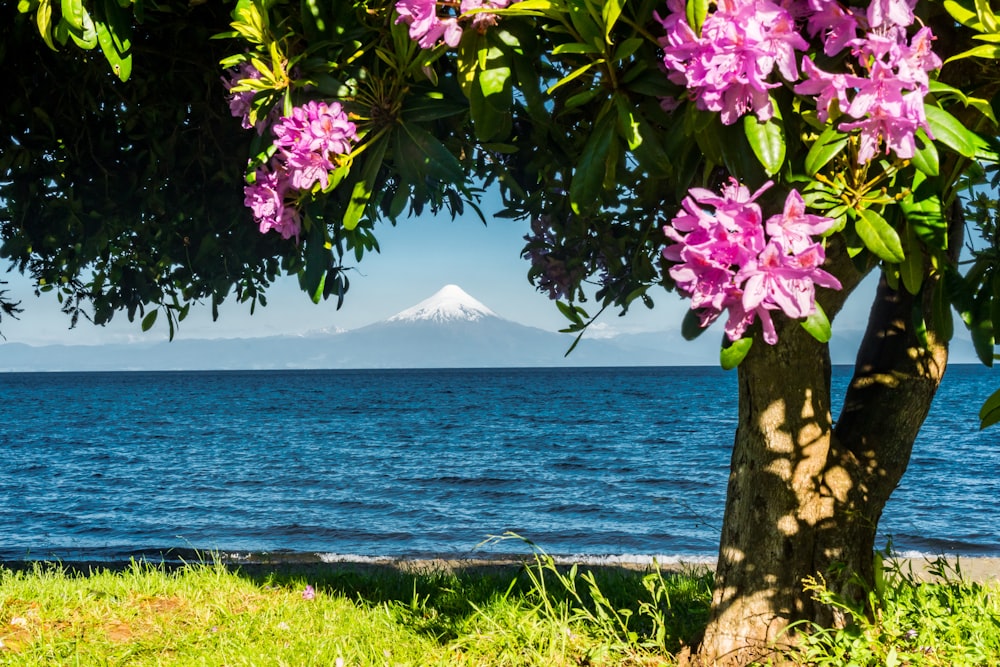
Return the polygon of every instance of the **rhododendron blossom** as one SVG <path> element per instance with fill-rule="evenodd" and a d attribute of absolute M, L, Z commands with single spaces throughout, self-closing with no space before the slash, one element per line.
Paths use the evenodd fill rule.
<path fill-rule="evenodd" d="M 356 126 L 350 121 L 339 103 L 327 104 L 323 102 L 312 101 L 293 109 L 292 115 L 281 119 L 272 129 L 276 137 L 274 142 L 283 157 L 293 187 L 306 191 L 318 182 L 325 188 L 328 184 L 328 174 L 334 167 L 333 156 L 349 153 L 353 142 L 357 139 Z"/>
<path fill-rule="evenodd" d="M 831 0 L 719 0 L 700 26 L 700 34 L 688 23 L 685 0 L 667 0 L 667 17 L 656 17 L 666 32 L 661 42 L 669 80 L 684 86 L 699 109 L 718 112 L 723 123 L 729 125 L 751 111 L 763 123 L 774 115 L 769 91 L 782 85 L 781 80 L 794 84 L 796 94 L 815 98 L 818 118 L 827 123 L 832 113 L 846 115 L 838 127 L 843 132 L 855 132 L 859 138 L 857 158 L 860 165 L 868 162 L 882 151 L 909 160 L 916 152 L 916 134 L 920 129 L 933 138 L 924 113 L 923 100 L 929 90 L 929 72 L 941 68 L 942 60 L 930 49 L 935 36 L 925 26 L 908 39 L 907 30 L 914 22 L 914 0 L 879 0 L 869 4 L 866 11 Z M 850 49 L 847 72 L 825 72 L 809 57 L 802 58 L 801 75 L 796 63 L 797 54 L 809 48 L 800 28 L 821 42 L 824 54 L 831 57 Z M 665 109 L 673 108 L 675 100 L 666 100 Z"/>
<path fill-rule="evenodd" d="M 688 89 L 699 108 L 719 112 L 723 124 L 731 124 L 750 110 L 764 123 L 774 114 L 768 91 L 781 84 L 768 80 L 775 68 L 786 80 L 795 81 L 798 77 L 795 52 L 807 49 L 807 42 L 797 30 L 793 16 L 782 6 L 766 0 L 719 0 L 715 11 L 706 17 L 699 36 L 687 22 L 684 0 L 668 0 L 668 14 L 666 18 L 657 17 L 666 33 L 661 42 L 670 79 Z"/>
<path fill-rule="evenodd" d="M 906 29 L 914 22 L 913 3 L 905 0 L 882 0 L 870 4 L 865 16 L 852 15 L 850 9 L 830 9 L 829 4 L 810 0 L 819 10 L 810 17 L 807 28 L 814 34 L 824 34 L 829 41 L 836 32 L 836 43 L 849 47 L 857 64 L 853 75 L 831 74 L 823 71 L 807 58 L 803 63 L 803 71 L 808 78 L 794 87 L 795 92 L 804 95 L 816 95 L 819 120 L 828 120 L 831 102 L 836 100 L 842 113 L 848 118 L 837 127 L 844 132 L 858 131 L 860 140 L 857 157 L 859 163 L 864 164 L 875 158 L 881 147 L 903 159 L 913 158 L 916 150 L 915 133 L 922 128 L 929 137 L 934 138 L 925 117 L 923 100 L 929 90 L 929 72 L 942 67 L 942 60 L 930 49 L 934 37 L 929 27 L 923 27 L 907 40 Z M 847 39 L 849 26 L 855 26 L 853 39 Z M 861 29 L 868 30 L 862 36 L 856 33 Z M 836 52 L 828 48 L 827 55 Z"/>
<path fill-rule="evenodd" d="M 244 187 L 245 198 L 243 203 L 251 210 L 262 234 L 274 229 L 285 239 L 299 236 L 301 232 L 301 219 L 297 208 L 290 198 L 292 191 L 287 175 L 282 169 L 266 168 L 256 170 L 254 182 Z"/>
<path fill-rule="evenodd" d="M 677 263 L 668 270 L 679 290 L 691 298 L 691 309 L 698 313 L 702 327 L 708 326 L 727 310 L 729 314 L 725 327 L 727 337 L 733 341 L 740 339 L 750 325 L 760 318 L 765 342 L 773 345 L 778 341 L 770 311 L 780 310 L 793 319 L 808 317 L 815 309 L 815 285 L 837 289 L 842 286 L 834 276 L 820 268 L 825 259 L 825 249 L 811 237 L 826 231 L 834 224 L 832 219 L 806 213 L 802 197 L 794 190 L 787 196 L 783 212 L 764 220 L 757 198 L 770 186 L 770 181 L 754 194 L 731 178 L 718 195 L 708 190 L 692 188 L 682 204 L 682 211 L 662 230 L 673 243 L 662 250 L 665 259 Z"/>
<path fill-rule="evenodd" d="M 249 63 L 245 62 L 233 69 L 228 70 L 222 80 L 226 90 L 229 94 L 229 106 L 231 114 L 235 117 L 241 119 L 241 126 L 245 129 L 252 129 L 256 126 L 250 122 L 250 114 L 252 102 L 255 94 L 252 90 L 234 92 L 230 90 L 245 79 L 257 79 L 261 78 L 261 73 Z M 266 120 L 259 120 L 256 125 L 258 134 L 262 134 L 266 126 Z"/>
<path fill-rule="evenodd" d="M 460 21 L 468 21 L 473 28 L 481 32 L 496 24 L 498 15 L 483 11 L 474 10 L 504 9 L 518 0 L 463 0 L 459 3 L 455 2 L 440 2 L 440 8 L 446 15 L 439 15 L 439 3 L 434 0 L 397 0 L 395 6 L 398 16 L 395 23 L 403 23 L 409 26 L 409 35 L 422 49 L 431 49 L 443 42 L 453 48 L 459 44 L 463 31 Z M 446 14 L 453 9 L 458 9 L 458 15 Z"/>
<path fill-rule="evenodd" d="M 245 205 L 251 209 L 262 233 L 275 229 L 286 239 L 299 236 L 301 232 L 301 217 L 297 207 L 297 200 L 317 184 L 324 188 L 328 187 L 330 171 L 336 168 L 336 157 L 349 153 L 357 138 L 356 125 L 350 121 L 341 104 L 311 101 L 293 109 L 291 115 L 280 119 L 273 127 L 274 145 L 278 150 L 269 163 L 256 171 L 253 181 L 245 187 Z"/>

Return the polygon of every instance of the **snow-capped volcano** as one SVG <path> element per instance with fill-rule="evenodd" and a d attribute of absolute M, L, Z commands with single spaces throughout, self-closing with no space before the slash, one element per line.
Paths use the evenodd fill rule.
<path fill-rule="evenodd" d="M 486 317 L 498 317 L 496 313 L 468 294 L 457 285 L 449 284 L 442 288 L 432 296 L 411 307 L 404 310 L 389 318 L 387 322 L 408 322 L 429 321 L 434 322 L 477 321 Z"/>

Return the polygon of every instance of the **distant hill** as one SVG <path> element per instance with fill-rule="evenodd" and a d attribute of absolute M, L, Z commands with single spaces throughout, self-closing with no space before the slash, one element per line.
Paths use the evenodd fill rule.
<path fill-rule="evenodd" d="M 55 345 L 33 346 L 16 343 L 0 345 L 0 371 L 185 370 L 365 368 L 426 368 L 469 367 L 672 365 L 715 363 L 717 340 L 708 345 L 683 341 L 677 336 L 610 339 L 584 339 L 568 357 L 564 355 L 573 342 L 573 336 L 525 326 L 501 317 L 457 286 L 447 285 L 429 298 L 385 320 L 358 329 L 296 336 L 279 336 L 237 339 L 181 339 L 171 342 L 125 343 L 90 346 Z"/>
<path fill-rule="evenodd" d="M 415 368 L 690 365 L 717 365 L 721 333 L 713 330 L 693 341 L 684 341 L 679 332 L 636 333 L 598 339 L 585 337 L 569 356 L 565 355 L 575 337 L 525 326 L 502 317 L 455 285 L 447 285 L 429 298 L 382 321 L 358 329 L 302 335 L 233 339 L 201 339 L 80 346 L 63 345 L 33 346 L 17 343 L 0 344 L 0 371 L 201 370 Z M 831 347 L 834 364 L 853 363 L 860 331 L 836 331 Z M 951 360 L 957 363 L 976 363 L 969 340 L 956 339 Z"/>

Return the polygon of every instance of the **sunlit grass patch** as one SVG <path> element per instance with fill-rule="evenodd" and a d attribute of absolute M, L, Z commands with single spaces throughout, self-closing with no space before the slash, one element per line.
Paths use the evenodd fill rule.
<path fill-rule="evenodd" d="M 586 581 L 615 590 L 615 597 L 632 602 L 628 610 L 607 598 L 596 607 L 592 589 L 580 596 L 571 592 L 578 574 L 560 571 L 541 559 L 534 568 L 412 574 L 395 571 L 309 571 L 310 580 L 294 572 L 255 575 L 231 571 L 221 564 L 191 565 L 172 571 L 138 562 L 120 573 L 103 570 L 82 576 L 57 566 L 41 564 L 25 572 L 0 571 L 0 664 L 7 665 L 358 665 L 481 665 L 485 667 L 511 665 L 663 665 L 669 660 L 662 643 L 679 639 L 629 630 L 622 635 L 600 619 L 604 609 L 640 618 L 639 593 L 646 590 L 642 572 L 591 575 Z M 702 597 L 688 600 L 704 614 L 708 587 L 701 581 Z M 660 579 L 679 583 L 677 590 L 690 585 L 691 577 Z"/>
<path fill-rule="evenodd" d="M 1000 664 L 1000 583 L 985 584 L 974 582 L 963 576 L 959 562 L 938 558 L 930 563 L 927 569 L 931 579 L 925 580 L 913 573 L 912 562 L 891 561 L 885 570 L 877 570 L 875 586 L 868 594 L 867 607 L 845 600 L 828 589 L 820 579 L 806 583 L 818 601 L 843 609 L 849 621 L 846 627 L 838 629 L 813 628 L 803 636 L 801 648 L 794 656 L 800 663 L 819 666 L 856 667 L 880 666 L 893 667 L 989 667 Z"/>
<path fill-rule="evenodd" d="M 672 572 L 595 568 L 591 571 L 559 565 L 537 550 L 526 567 L 488 567 L 408 573 L 397 569 L 310 566 L 235 572 L 220 564 L 192 564 L 175 570 L 137 562 L 119 572 L 104 570 L 82 574 L 48 563 L 20 572 L 0 568 L 0 665 L 13 667 L 50 665 L 227 666 L 273 665 L 343 667 L 449 666 L 504 667 L 650 667 L 676 664 L 673 655 L 699 635 L 707 622 L 712 576 L 703 571 Z M 1000 665 L 1000 586 L 971 583 L 941 560 L 931 582 L 922 582 L 901 566 L 890 567 L 869 599 L 874 615 L 839 600 L 818 581 L 810 585 L 819 600 L 846 608 L 853 623 L 840 630 L 810 628 L 793 660 L 806 665 L 909 666 Z"/>

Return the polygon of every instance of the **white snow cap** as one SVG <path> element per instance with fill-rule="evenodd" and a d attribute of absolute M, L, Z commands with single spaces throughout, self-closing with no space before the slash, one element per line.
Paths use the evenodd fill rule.
<path fill-rule="evenodd" d="M 388 321 L 392 322 L 403 321 L 434 321 L 441 322 L 466 320 L 471 321 L 476 321 L 486 317 L 497 317 L 496 313 L 468 294 L 457 285 L 451 284 L 445 286 L 429 298 L 392 316 Z"/>

